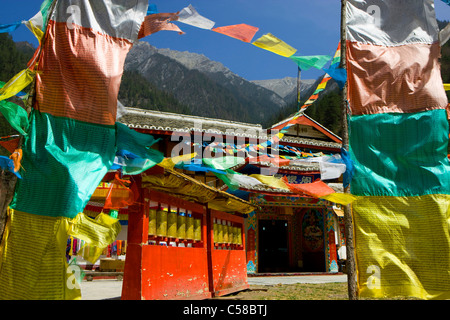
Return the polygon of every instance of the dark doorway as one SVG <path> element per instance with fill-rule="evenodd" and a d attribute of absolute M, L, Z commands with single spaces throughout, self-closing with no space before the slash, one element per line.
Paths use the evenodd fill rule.
<path fill-rule="evenodd" d="M 288 225 L 287 220 L 258 220 L 259 228 L 259 239 L 258 262 L 258 272 L 284 272 L 288 271 L 289 267 L 288 233 Z"/>

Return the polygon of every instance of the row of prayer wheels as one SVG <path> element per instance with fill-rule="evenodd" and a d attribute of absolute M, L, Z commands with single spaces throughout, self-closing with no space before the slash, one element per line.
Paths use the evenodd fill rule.
<path fill-rule="evenodd" d="M 213 221 L 213 229 L 214 243 L 215 245 L 224 244 L 238 245 L 242 245 L 241 227 L 234 224 L 233 222 L 222 219 L 218 219 L 214 218 Z"/>
<path fill-rule="evenodd" d="M 164 204 L 151 203 L 149 213 L 149 222 L 148 235 L 157 237 L 170 238 L 174 238 L 182 240 L 202 241 L 202 220 L 194 217 L 191 211 L 181 208 L 169 207 L 168 205 Z"/>

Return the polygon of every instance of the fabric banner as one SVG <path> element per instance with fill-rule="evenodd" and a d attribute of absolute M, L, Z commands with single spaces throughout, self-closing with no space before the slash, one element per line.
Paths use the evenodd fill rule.
<path fill-rule="evenodd" d="M 312 68 L 322 69 L 326 64 L 330 61 L 331 57 L 327 55 L 317 55 L 315 56 L 290 56 L 289 58 L 295 62 L 299 67 L 302 71 L 306 71 Z"/>
<path fill-rule="evenodd" d="M 169 21 L 178 19 L 176 13 L 159 13 L 157 14 L 153 14 L 146 16 L 144 21 L 139 32 L 138 37 L 140 39 L 160 31 L 175 31 L 181 34 L 184 32 L 175 24 Z"/>
<path fill-rule="evenodd" d="M 348 42 L 348 71 L 349 91 L 348 96 L 351 109 L 353 115 L 395 112 L 406 113 L 445 108 L 447 104 L 447 98 L 442 83 L 439 60 L 441 52 L 439 43 L 429 44 L 422 43 L 391 47 L 382 46 L 359 43 Z"/>
<path fill-rule="evenodd" d="M 347 2 L 347 41 L 384 46 L 399 46 L 408 44 L 425 43 L 429 44 L 438 42 L 438 25 L 435 17 L 434 0 L 410 1 L 388 0 L 379 1 L 371 0 L 352 0 Z M 398 28 L 399 24 L 403 27 Z"/>
<path fill-rule="evenodd" d="M 39 215 L 56 217 L 61 216 L 73 218 L 82 211 L 101 180 L 111 166 L 116 152 L 116 131 L 114 126 L 102 126 L 81 122 L 66 118 L 59 118 L 33 110 L 31 114 L 30 129 L 24 140 L 22 165 L 24 170 L 21 180 L 17 183 L 15 195 L 10 208 Z"/>
<path fill-rule="evenodd" d="M 259 29 L 260 28 L 255 27 L 245 24 L 240 24 L 236 25 L 233 25 L 220 27 L 212 29 L 212 31 L 226 35 L 235 38 L 244 42 L 250 43 L 256 33 Z"/>
<path fill-rule="evenodd" d="M 14 32 L 17 28 L 21 26 L 23 24 L 20 22 L 15 22 L 17 23 L 8 24 L 4 24 L 0 25 L 0 33 L 10 33 Z"/>
<path fill-rule="evenodd" d="M 349 0 L 347 4 L 347 40 L 348 100 L 350 105 L 349 136 L 351 159 L 354 165 L 351 193 L 359 197 L 353 204 L 358 292 L 361 296 L 375 298 L 402 296 L 412 296 L 422 299 L 448 299 L 450 295 L 450 277 L 448 272 L 450 240 L 448 231 L 450 183 L 448 151 L 449 129 L 446 112 L 447 100 L 442 82 L 439 63 L 440 47 L 433 0 L 411 0 L 407 1 L 387 0 Z"/>
<path fill-rule="evenodd" d="M 411 296 L 423 299 L 450 299 L 450 276 L 448 270 L 450 263 L 450 239 L 448 228 L 450 221 L 450 195 L 426 195 L 414 197 L 359 197 L 353 205 L 353 212 L 355 231 L 355 253 L 357 258 L 358 278 L 358 289 L 361 296 L 367 297 L 380 298 L 400 296 Z"/>
<path fill-rule="evenodd" d="M 447 159 L 447 147 L 449 130 L 446 110 L 435 110 L 409 114 L 382 114 L 351 117 L 349 130 L 351 134 L 351 156 L 353 160 L 355 169 L 351 186 L 351 192 L 356 195 L 397 196 L 416 196 L 437 193 L 450 194 L 450 165 Z"/>
<path fill-rule="evenodd" d="M 81 289 L 80 284 L 70 278 L 73 274 L 66 261 L 65 252 L 68 235 L 68 226 L 64 217 L 47 217 L 11 210 L 8 218 L 9 224 L 8 228 L 5 232 L 3 243 L 3 253 L 0 249 L 0 288 L 0 300 L 81 300 Z"/>
<path fill-rule="evenodd" d="M 29 125 L 28 120 L 28 115 L 25 109 L 9 101 L 4 101 L 0 101 L 0 112 L 14 129 L 18 131 L 20 134 L 25 135 Z"/>
<path fill-rule="evenodd" d="M 190 6 L 184 8 L 179 12 L 178 17 L 178 21 L 180 22 L 200 28 L 209 30 L 213 28 L 215 24 L 215 22 L 208 19 L 200 15 L 192 5 L 188 5 Z"/>
<path fill-rule="evenodd" d="M 26 69 L 21 71 L 0 88 L 0 101 L 5 100 L 18 94 L 31 83 L 34 79 L 35 73 L 29 69 Z"/>
<path fill-rule="evenodd" d="M 264 35 L 252 43 L 254 45 L 261 48 L 272 52 L 285 57 L 289 57 L 293 55 L 297 50 L 278 38 L 273 35 L 269 33 Z"/>

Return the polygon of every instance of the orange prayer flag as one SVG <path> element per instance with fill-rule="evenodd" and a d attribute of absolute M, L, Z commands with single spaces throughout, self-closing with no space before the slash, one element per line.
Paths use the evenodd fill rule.
<path fill-rule="evenodd" d="M 184 33 L 178 26 L 170 22 L 178 19 L 177 13 L 159 13 L 157 14 L 152 14 L 146 16 L 142 24 L 139 32 L 138 37 L 140 39 L 160 31 L 176 31 L 182 34 Z"/>
<path fill-rule="evenodd" d="M 286 184 L 291 192 L 296 193 L 302 193 L 318 198 L 329 195 L 335 193 L 335 191 L 325 183 L 323 181 L 319 180 L 316 181 L 312 183 L 300 184 L 289 184 L 285 176 L 282 179 Z"/>
<path fill-rule="evenodd" d="M 212 29 L 212 31 L 213 31 L 235 38 L 244 42 L 246 42 L 250 43 L 256 33 L 259 29 L 260 28 L 255 27 L 245 24 L 236 24 L 238 25 L 233 25 L 220 27 Z"/>

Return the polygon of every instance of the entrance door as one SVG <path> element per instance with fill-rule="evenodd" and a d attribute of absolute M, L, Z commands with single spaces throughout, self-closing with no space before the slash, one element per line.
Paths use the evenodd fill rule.
<path fill-rule="evenodd" d="M 314 209 L 305 212 L 302 221 L 302 243 L 303 271 L 314 272 L 324 272 L 326 268 L 325 264 L 324 231 L 324 221 L 322 212 Z"/>
<path fill-rule="evenodd" d="M 288 225 L 287 220 L 258 220 L 259 230 L 259 239 L 258 262 L 258 272 L 284 272 L 288 271 L 289 265 L 288 240 Z"/>

